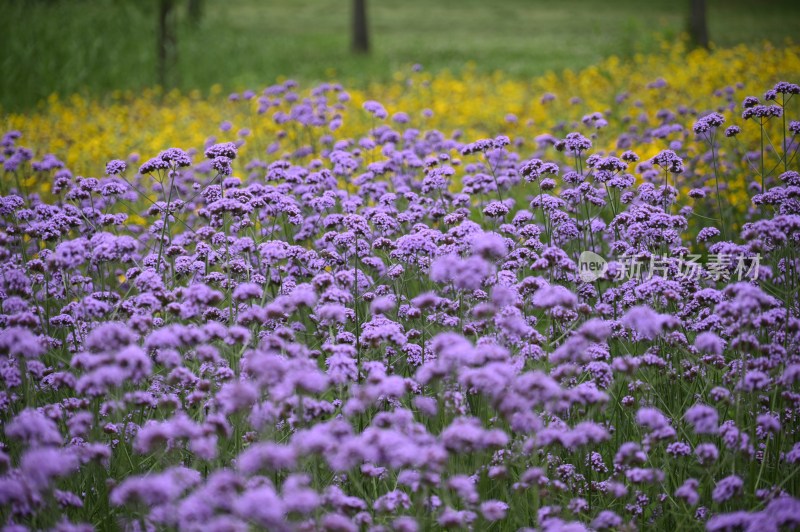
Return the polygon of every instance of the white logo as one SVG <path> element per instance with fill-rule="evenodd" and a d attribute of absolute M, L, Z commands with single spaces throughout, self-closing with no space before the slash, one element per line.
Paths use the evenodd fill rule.
<path fill-rule="evenodd" d="M 608 263 L 604 258 L 591 251 L 585 251 L 580 254 L 578 265 L 579 267 L 579 276 L 581 280 L 587 283 L 595 281 L 605 274 L 608 269 Z"/>

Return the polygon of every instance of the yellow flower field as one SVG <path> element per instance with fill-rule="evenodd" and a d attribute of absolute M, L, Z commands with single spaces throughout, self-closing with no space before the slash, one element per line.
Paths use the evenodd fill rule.
<path fill-rule="evenodd" d="M 350 90 L 338 138 L 357 135 L 372 118 L 360 108 L 365 100 L 379 100 L 391 114 L 402 111 L 410 116 L 409 126 L 423 130 L 436 129 L 448 134 L 459 129 L 462 142 L 502 133 L 536 146 L 531 140 L 543 133 L 552 133 L 562 123 L 568 131 L 580 124 L 581 117 L 599 110 L 608 118 L 608 127 L 598 130 L 593 140 L 597 151 L 615 152 L 617 137 L 632 124 L 651 128 L 661 123 L 654 110 L 687 108 L 697 111 L 678 118 L 689 133 L 698 113 L 719 110 L 750 95 L 761 96 L 763 88 L 800 71 L 800 47 L 789 44 L 779 48 L 765 43 L 762 47 L 741 46 L 731 49 L 689 51 L 682 45 L 665 46 L 659 55 L 637 56 L 629 63 L 613 57 L 579 72 L 565 71 L 527 80 L 508 77 L 499 71 L 491 76 L 482 75 L 469 68 L 462 74 L 418 72 L 397 73 L 393 84 L 375 84 L 360 90 Z M 51 152 L 63 160 L 74 173 L 88 176 L 100 173 L 106 160 L 139 154 L 145 159 L 168 147 L 199 148 L 213 135 L 218 140 L 232 140 L 241 129 L 250 130 L 242 154 L 258 149 L 262 155 L 282 128 L 273 121 L 274 107 L 259 115 L 257 99 L 232 101 L 216 86 L 205 96 L 198 91 L 186 94 L 151 89 L 138 94 L 118 93 L 96 101 L 77 96 L 61 99 L 55 95 L 31 114 L 9 114 L 2 116 L 3 130 L 21 130 L 23 144 L 38 153 Z M 732 201 L 741 199 L 748 175 L 727 176 Z M 629 146 L 645 160 L 665 147 L 658 142 Z M 759 136 L 758 127 L 744 128 L 738 142 L 751 147 Z M 306 140 L 305 133 L 287 130 L 285 147 Z M 647 88 L 662 77 L 666 84 L 663 89 Z M 233 127 L 223 133 L 219 126 L 227 120 Z M 299 87 L 301 96 L 307 95 L 311 87 Z M 556 98 L 543 102 L 544 94 L 552 94 Z M 695 148 L 688 144 L 685 148 L 690 156 Z M 289 110 L 285 101 L 280 109 Z"/>

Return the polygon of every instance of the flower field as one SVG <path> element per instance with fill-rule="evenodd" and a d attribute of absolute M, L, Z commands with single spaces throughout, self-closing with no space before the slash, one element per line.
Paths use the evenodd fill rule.
<path fill-rule="evenodd" d="M 333 82 L 307 88 L 289 79 L 261 90 L 229 94 L 119 94 L 96 100 L 52 98 L 33 113 L 3 115 L 0 165 L 0 518 L 7 530 L 467 530 L 782 530 L 800 527 L 800 85 L 800 48 L 764 46 L 689 52 L 679 46 L 625 63 L 612 58 L 589 69 L 523 80 L 468 71 L 458 76 L 412 68 L 390 83 L 354 91 Z"/>

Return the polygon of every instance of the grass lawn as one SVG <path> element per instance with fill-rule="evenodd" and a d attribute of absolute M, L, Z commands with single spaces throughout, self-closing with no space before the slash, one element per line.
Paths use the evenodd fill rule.
<path fill-rule="evenodd" d="M 662 39 L 675 39 L 684 29 L 689 1 L 579 0 L 504 0 L 500 3 L 475 0 L 369 0 L 368 5 L 373 53 L 365 57 L 349 53 L 350 0 L 204 0 L 205 15 L 197 27 L 189 23 L 185 14 L 185 0 L 179 0 L 179 88 L 207 90 L 215 82 L 230 90 L 264 86 L 283 76 L 312 81 L 335 78 L 358 85 L 374 80 L 386 81 L 397 70 L 418 62 L 430 69 L 459 69 L 472 60 L 480 71 L 503 70 L 515 76 L 531 76 L 554 70 L 585 67 L 609 55 L 625 56 L 655 50 Z M 156 84 L 155 36 L 157 0 L 0 0 L 0 108 L 9 111 L 29 108 L 53 92 L 101 94 L 117 89 L 137 89 Z M 800 3 L 787 1 L 757 2 L 711 0 L 708 11 L 711 40 L 720 46 L 768 39 L 779 43 L 796 36 L 800 27 Z"/>

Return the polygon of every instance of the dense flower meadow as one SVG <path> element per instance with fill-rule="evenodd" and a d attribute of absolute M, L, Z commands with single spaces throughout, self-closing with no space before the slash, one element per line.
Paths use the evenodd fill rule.
<path fill-rule="evenodd" d="M 447 528 L 483 530 L 779 530 L 800 527 L 800 102 L 800 86 L 775 74 L 798 63 L 797 48 L 700 52 L 712 66 L 725 59 L 732 72 L 761 72 L 718 87 L 694 54 L 684 64 L 697 78 L 611 79 L 617 89 L 575 82 L 575 93 L 528 92 L 529 112 L 512 106 L 499 116 L 505 130 L 478 137 L 493 127 L 480 108 L 462 129 L 439 98 L 424 109 L 400 107 L 438 82 L 414 73 L 383 101 L 369 100 L 331 82 L 307 90 L 290 80 L 260 91 L 234 94 L 219 108 L 230 110 L 232 123 L 217 115 L 200 141 L 128 155 L 144 137 L 119 137 L 120 152 L 99 160 L 75 136 L 112 137 L 102 114 L 73 131 L 40 113 L 2 136 L 0 203 L 0 518 L 7 530 L 417 530 Z M 591 71 L 557 81 L 597 79 Z M 659 61 L 640 57 L 640 72 Z"/>

